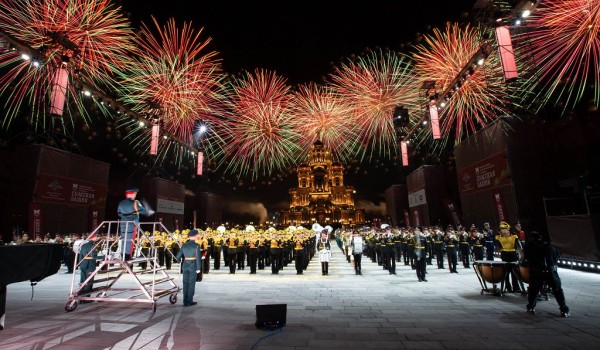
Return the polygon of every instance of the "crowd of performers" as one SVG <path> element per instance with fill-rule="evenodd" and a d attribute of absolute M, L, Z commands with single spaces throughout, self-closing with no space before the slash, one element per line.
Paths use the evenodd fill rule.
<path fill-rule="evenodd" d="M 461 226 L 456 227 L 448 226 L 444 231 L 439 227 L 435 226 L 431 227 L 396 229 L 389 227 L 378 229 L 371 228 L 359 230 L 344 230 L 336 232 L 336 240 L 338 247 L 342 250 L 348 262 L 353 262 L 356 274 L 361 274 L 361 254 L 388 271 L 390 275 L 395 275 L 397 263 L 409 266 L 416 271 L 418 281 L 426 282 L 427 266 L 432 265 L 435 257 L 437 269 L 445 269 L 445 263 L 450 273 L 458 273 L 457 266 L 460 262 L 464 268 L 470 268 L 474 261 L 495 260 L 494 252 L 499 250 L 502 261 L 513 263 L 517 263 L 523 255 L 522 251 L 525 237 L 519 223 L 516 224 L 514 233 L 510 233 L 510 225 L 505 222 L 501 222 L 498 233 L 491 229 L 489 223 L 484 223 L 482 230 L 473 225 L 468 230 Z M 506 283 L 506 290 L 518 292 L 524 291 L 522 283 L 519 279 L 517 273 L 509 273 Z"/>

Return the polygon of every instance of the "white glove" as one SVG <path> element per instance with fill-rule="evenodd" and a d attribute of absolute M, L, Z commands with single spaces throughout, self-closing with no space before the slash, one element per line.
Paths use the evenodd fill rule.
<path fill-rule="evenodd" d="M 150 216 L 154 215 L 155 213 L 155 211 L 153 210 L 147 210 L 147 215 Z"/>
<path fill-rule="evenodd" d="M 196 273 L 200 273 L 201 271 L 200 270 L 196 270 Z"/>

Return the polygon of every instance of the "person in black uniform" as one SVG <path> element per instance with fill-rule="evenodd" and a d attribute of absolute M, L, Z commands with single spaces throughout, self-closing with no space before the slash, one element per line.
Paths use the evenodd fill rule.
<path fill-rule="evenodd" d="M 272 274 L 278 274 L 280 269 L 282 268 L 281 263 L 282 263 L 281 258 L 282 252 L 281 243 L 278 239 L 277 237 L 272 237 L 270 243 L 270 250 L 271 264 Z"/>
<path fill-rule="evenodd" d="M 530 282 L 528 290 L 528 303 L 526 307 L 529 313 L 534 314 L 538 294 L 544 281 L 551 287 L 554 295 L 559 306 L 560 313 L 562 317 L 570 317 L 570 312 L 569 308 L 566 304 L 564 292 L 561 286 L 561 280 L 558 274 L 557 267 L 557 254 L 549 242 L 543 240 L 540 234 L 535 231 L 531 231 L 528 236 L 529 240 L 525 246 L 525 259 L 530 269 Z"/>
<path fill-rule="evenodd" d="M 453 232 L 451 227 L 449 227 L 446 232 L 446 237 L 444 242 L 445 244 L 447 254 L 449 269 L 451 273 L 458 273 L 456 269 L 457 261 L 457 246 L 459 245 L 459 241 L 454 232 Z"/>
<path fill-rule="evenodd" d="M 197 274 L 201 272 L 202 264 L 200 246 L 195 242 L 195 238 L 198 234 L 198 230 L 193 229 L 188 232 L 188 241 L 183 244 L 176 257 L 177 261 L 182 264 L 183 276 L 183 302 L 184 306 L 192 306 L 198 304 L 193 299 L 195 289 Z"/>
<path fill-rule="evenodd" d="M 442 231 L 438 228 L 436 228 L 434 234 L 433 250 L 435 255 L 436 255 L 436 258 L 438 269 L 444 269 L 444 257 L 446 249 L 445 248 L 444 239 L 444 235 Z"/>
<path fill-rule="evenodd" d="M 214 238 L 213 242 L 214 242 L 212 250 L 212 254 L 214 263 L 214 270 L 220 270 L 221 255 L 222 249 L 222 237 L 218 236 Z"/>
<path fill-rule="evenodd" d="M 464 227 L 461 226 L 459 230 L 458 235 L 457 233 L 460 243 L 460 249 L 461 257 L 464 269 L 465 268 L 470 268 L 470 257 L 471 253 L 470 238 L 469 234 L 465 231 Z"/>
<path fill-rule="evenodd" d="M 414 250 L 415 268 L 416 272 L 419 282 L 427 282 L 426 275 L 426 240 L 419 229 L 415 229 L 415 234 L 413 239 L 414 243 Z"/>
<path fill-rule="evenodd" d="M 385 249 L 384 247 L 386 254 L 385 256 L 386 260 L 386 265 L 390 275 L 394 274 L 395 276 L 396 272 L 395 251 L 395 244 L 394 239 L 391 233 L 388 233 L 388 235 L 385 242 Z"/>
<path fill-rule="evenodd" d="M 485 222 L 483 226 L 483 234 L 485 238 L 486 258 L 488 260 L 494 260 L 495 240 L 495 234 L 491 228 L 489 222 Z"/>

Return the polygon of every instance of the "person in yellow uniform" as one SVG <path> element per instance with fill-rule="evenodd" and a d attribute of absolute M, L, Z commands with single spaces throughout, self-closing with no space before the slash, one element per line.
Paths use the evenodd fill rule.
<path fill-rule="evenodd" d="M 502 221 L 499 226 L 500 234 L 496 238 L 500 248 L 502 261 L 507 262 L 507 272 L 505 282 L 505 288 L 507 292 L 520 292 L 524 291 L 524 287 L 518 277 L 516 269 L 518 268 L 518 260 L 517 249 L 520 248 L 520 242 L 517 235 L 510 234 L 510 225 L 506 222 Z M 510 282 L 512 278 L 512 287 Z"/>
<path fill-rule="evenodd" d="M 233 234 L 227 239 L 226 244 L 228 248 L 227 251 L 227 263 L 229 267 L 230 271 L 230 274 L 235 274 L 236 266 L 237 243 L 237 239 L 236 239 L 234 234 Z"/>

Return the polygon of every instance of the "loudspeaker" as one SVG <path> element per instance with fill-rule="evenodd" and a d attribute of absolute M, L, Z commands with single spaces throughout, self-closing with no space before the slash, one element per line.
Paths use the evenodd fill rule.
<path fill-rule="evenodd" d="M 403 107 L 399 106 L 395 108 L 393 115 L 393 119 L 394 125 L 395 125 L 399 127 L 404 127 L 408 126 L 409 120 L 409 114 L 408 109 L 407 109 Z"/>
<path fill-rule="evenodd" d="M 286 326 L 286 322 L 287 304 L 273 304 L 269 305 L 256 305 L 256 322 L 255 324 L 257 328 L 264 328 L 273 329 Z"/>

